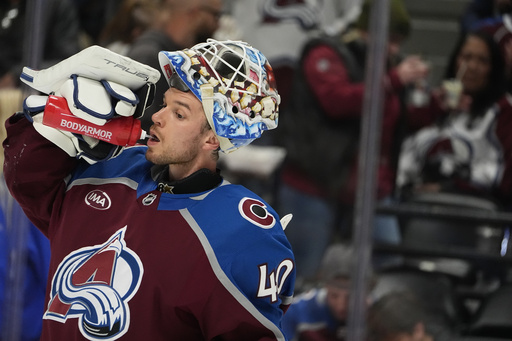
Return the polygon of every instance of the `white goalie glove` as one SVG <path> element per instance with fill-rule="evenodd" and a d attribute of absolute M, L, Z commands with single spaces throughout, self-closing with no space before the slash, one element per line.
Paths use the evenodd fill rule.
<path fill-rule="evenodd" d="M 152 103 L 155 85 L 161 75 L 158 71 L 148 66 L 98 46 L 92 46 L 47 69 L 37 71 L 25 67 L 20 79 L 34 89 L 46 94 L 64 97 L 72 114 L 77 117 L 96 125 L 103 126 L 108 120 L 119 116 L 141 118 L 146 107 Z M 50 127 L 43 124 L 44 111 L 48 96 L 33 95 L 26 98 L 24 105 L 25 115 L 32 120 L 34 128 L 42 135 L 55 144 L 71 156 L 84 159 L 91 164 L 109 159 L 118 155 L 124 148 L 94 138 Z"/>

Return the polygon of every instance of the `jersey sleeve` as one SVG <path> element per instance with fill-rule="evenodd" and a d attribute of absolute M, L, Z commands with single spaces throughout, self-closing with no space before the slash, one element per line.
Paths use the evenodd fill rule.
<path fill-rule="evenodd" d="M 70 174 L 79 161 L 71 157 L 59 148 L 36 132 L 31 123 L 22 114 L 16 114 L 9 118 L 6 123 L 7 138 L 3 141 L 4 155 L 4 175 L 8 189 L 20 205 L 29 219 L 47 236 L 51 217 L 55 208 L 59 207 L 64 195 L 66 187 L 65 178 Z"/>
<path fill-rule="evenodd" d="M 232 329 L 227 331 L 223 336 L 225 340 L 240 340 L 245 338 L 267 340 L 285 340 L 282 328 L 282 318 L 292 300 L 295 281 L 295 263 L 290 244 L 286 238 L 278 217 L 274 210 L 258 197 L 244 196 L 229 196 L 234 193 L 224 193 L 224 195 L 214 196 L 210 199 L 213 206 L 209 215 L 197 215 L 196 220 L 203 230 L 214 260 L 213 264 L 217 277 L 231 296 L 237 300 L 236 315 L 221 314 L 214 317 L 216 325 L 230 325 Z M 220 311 L 224 310 L 223 303 L 227 308 L 230 300 L 224 300 L 216 309 Z M 250 336 L 245 333 L 249 325 L 252 329 Z M 214 212 L 223 212 L 215 215 Z"/>
<path fill-rule="evenodd" d="M 354 83 L 351 81 L 347 70 L 342 60 L 335 50 L 326 45 L 320 45 L 309 52 L 304 58 L 302 67 L 303 67 L 305 76 L 315 97 L 319 102 L 322 108 L 328 116 L 334 119 L 340 119 L 359 118 L 361 114 L 363 104 L 364 88 L 364 83 L 360 82 Z"/>

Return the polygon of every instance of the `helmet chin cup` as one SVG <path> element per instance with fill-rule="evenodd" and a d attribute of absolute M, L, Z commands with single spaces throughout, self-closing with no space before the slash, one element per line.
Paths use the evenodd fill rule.
<path fill-rule="evenodd" d="M 189 49 L 169 52 L 165 51 L 159 52 L 159 62 L 169 85 L 180 90 L 180 87 L 189 89 L 202 103 L 208 121 L 221 143 L 220 149 L 224 152 L 230 152 L 250 143 L 255 139 L 260 137 L 263 131 L 276 128 L 278 123 L 280 97 L 278 93 L 272 68 L 263 54 L 246 43 L 238 41 L 218 41 L 210 39 L 205 43 L 198 44 Z M 175 77 L 179 77 L 180 83 Z"/>

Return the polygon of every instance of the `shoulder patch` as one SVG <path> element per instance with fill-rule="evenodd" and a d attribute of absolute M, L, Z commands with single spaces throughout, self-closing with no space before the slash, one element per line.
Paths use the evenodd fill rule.
<path fill-rule="evenodd" d="M 245 197 L 239 202 L 239 211 L 243 218 L 255 225 L 256 225 L 264 229 L 268 229 L 272 228 L 275 224 L 276 220 L 267 210 L 267 206 L 261 201 L 253 198 Z"/>

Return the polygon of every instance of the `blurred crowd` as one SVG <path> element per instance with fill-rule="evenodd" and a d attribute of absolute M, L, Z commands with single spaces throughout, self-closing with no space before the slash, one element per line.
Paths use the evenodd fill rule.
<path fill-rule="evenodd" d="M 366 92 L 365 75 L 368 61 L 372 0 L 314 1 L 238 0 L 44 0 L 42 13 L 31 0 L 7 0 L 0 3 L 0 112 L 3 120 L 20 108 L 23 89 L 19 79 L 23 65 L 41 69 L 92 45 L 100 45 L 158 69 L 158 51 L 183 49 L 210 38 L 244 40 L 262 50 L 273 66 L 281 99 L 279 129 L 265 135 L 255 146 L 262 149 L 281 148 L 286 156 L 274 165 L 270 176 L 227 168 L 224 172 L 268 199 L 282 216 L 291 212 L 295 216 L 285 231 L 295 253 L 298 279 L 295 300 L 282 322 L 290 340 L 345 340 L 348 301 L 353 263 L 354 212 L 360 173 L 360 134 Z M 468 0 L 464 10 L 457 14 L 459 34 L 446 53 L 446 68 L 437 84 L 431 82 L 432 62 L 421 55 L 402 52 L 414 28 L 414 19 L 408 11 L 409 0 L 389 0 L 389 21 L 382 88 L 383 97 L 377 161 L 374 166 L 376 179 L 375 198 L 377 205 L 413 204 L 456 208 L 463 212 L 509 212 L 512 208 L 512 135 L 507 127 L 512 124 L 512 0 Z M 500 324 L 504 303 L 493 296 L 507 292 L 511 280 L 507 264 L 509 228 L 502 223 L 401 216 L 377 213 L 371 227 L 373 244 L 395 247 L 396 252 L 373 252 L 367 290 L 368 294 L 368 340 L 453 340 L 468 336 L 512 338 L 512 322 Z M 23 224 L 26 233 L 19 237 L 12 225 L 12 214 L 23 214 L 2 202 L 0 228 L 0 308 L 0 340 L 11 340 L 6 333 L 21 333 L 20 340 L 36 340 L 39 325 L 32 322 L 43 313 L 42 301 L 23 315 L 23 326 L 18 331 L 4 327 L 13 304 L 24 307 L 22 298 L 6 307 L 6 293 L 21 280 L 32 284 L 47 271 L 45 239 L 29 222 Z M 441 253 L 407 256 L 400 248 L 465 251 L 473 255 L 482 251 L 488 258 L 447 257 Z M 21 241 L 26 247 L 26 275 L 13 276 L 13 249 Z M 146 130 L 151 124 L 151 115 L 160 109 L 166 85 L 164 79 L 157 87 L 154 103 L 147 110 L 142 123 Z M 40 56 L 35 62 L 26 55 L 31 50 L 30 36 L 39 34 Z M 33 288 L 26 283 L 23 290 L 34 293 Z"/>

